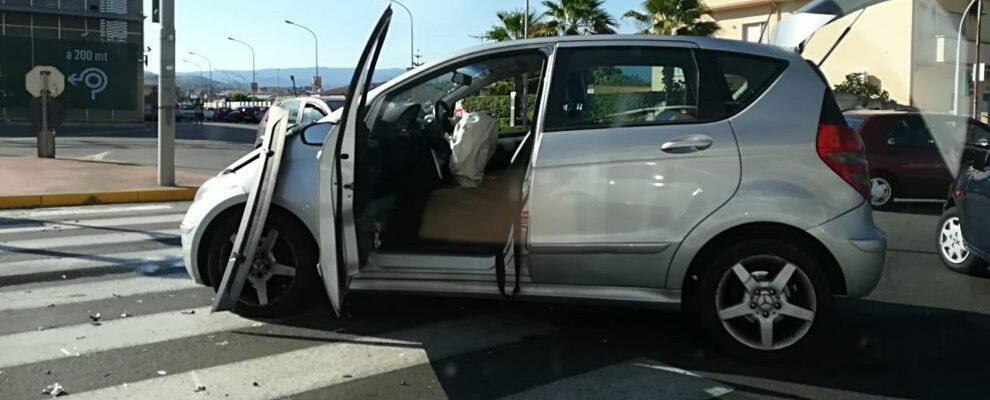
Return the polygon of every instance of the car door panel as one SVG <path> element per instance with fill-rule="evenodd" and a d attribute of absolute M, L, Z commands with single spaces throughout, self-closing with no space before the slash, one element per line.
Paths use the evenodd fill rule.
<path fill-rule="evenodd" d="M 607 285 L 663 287 L 670 258 L 676 245 L 695 225 L 728 200 L 737 187 L 740 174 L 739 156 L 731 126 L 727 121 L 713 123 L 552 132 L 543 134 L 539 156 L 533 168 L 533 186 L 530 196 L 530 218 L 529 237 L 533 279 L 537 281 L 574 284 L 591 283 Z M 663 146 L 688 135 L 706 135 L 712 143 L 703 150 L 679 154 L 662 151 Z"/>
<path fill-rule="evenodd" d="M 990 216 L 990 169 L 987 165 L 988 152 L 986 147 L 968 145 L 966 151 L 971 152 L 975 161 L 971 166 L 966 167 L 962 173 L 966 175 L 964 193 L 961 210 L 963 217 L 962 229 L 965 242 L 974 251 L 984 257 L 990 257 Z"/>

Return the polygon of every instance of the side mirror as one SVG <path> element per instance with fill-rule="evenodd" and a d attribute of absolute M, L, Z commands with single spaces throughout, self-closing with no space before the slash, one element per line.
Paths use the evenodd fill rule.
<path fill-rule="evenodd" d="M 334 125 L 330 123 L 316 123 L 308 125 L 301 126 L 294 128 L 297 130 L 301 130 L 300 135 L 301 140 L 304 144 L 318 146 L 322 145 Z"/>

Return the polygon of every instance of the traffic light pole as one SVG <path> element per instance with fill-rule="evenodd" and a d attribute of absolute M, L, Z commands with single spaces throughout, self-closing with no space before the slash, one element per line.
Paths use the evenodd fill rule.
<path fill-rule="evenodd" d="M 161 22 L 160 47 L 160 66 L 158 86 L 158 186 L 175 186 L 174 150 L 175 146 L 175 51 L 174 0 L 161 0 L 160 12 Z"/>

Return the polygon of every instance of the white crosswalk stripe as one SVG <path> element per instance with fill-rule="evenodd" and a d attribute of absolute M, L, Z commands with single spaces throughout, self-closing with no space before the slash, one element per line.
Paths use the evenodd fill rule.
<path fill-rule="evenodd" d="M 12 351 L 0 351 L 0 368 L 16 365 L 85 354 L 137 345 L 148 344 L 179 338 L 247 327 L 257 323 L 230 313 L 209 314 L 209 308 L 204 307 L 184 313 L 176 311 L 137 317 L 126 318 L 103 323 L 99 326 L 85 324 L 47 330 L 14 334 L 0 337 L 0 349 L 16 349 Z"/>
<path fill-rule="evenodd" d="M 176 229 L 171 229 L 141 232 L 121 232 L 105 234 L 61 237 L 55 237 L 36 239 L 19 240 L 4 242 L 0 241 L 0 250 L 14 251 L 21 250 L 46 250 L 78 246 L 95 246 L 111 244 L 121 244 L 156 240 L 177 239 L 180 230 Z"/>
<path fill-rule="evenodd" d="M 173 223 L 177 226 L 182 219 L 183 214 L 167 214 L 165 215 L 158 215 L 137 217 L 109 218 L 87 220 L 83 222 L 76 220 L 46 221 L 39 222 L 31 221 L 27 221 L 21 224 L 13 224 L 8 226 L 0 225 L 0 235 L 37 232 L 43 232 L 47 231 L 52 232 L 89 228 L 100 228 L 130 226 L 145 224 L 158 224 Z"/>
<path fill-rule="evenodd" d="M 115 253 L 92 255 L 81 255 L 74 257 L 64 257 L 44 259 L 37 259 L 0 263 L 0 279 L 32 274 L 66 272 L 88 269 L 97 269 L 103 267 L 126 266 L 138 269 L 145 267 L 152 272 L 159 270 L 181 268 L 183 262 L 180 249 L 176 247 L 163 248 L 165 249 L 134 252 Z"/>
<path fill-rule="evenodd" d="M 51 304 L 60 305 L 105 299 L 120 296 L 124 296 L 180 290 L 199 286 L 182 274 L 163 277 L 138 277 L 80 284 L 61 285 L 42 288 L 25 290 L 14 287 L 0 291 L 0 311 L 6 310 L 44 307 Z"/>

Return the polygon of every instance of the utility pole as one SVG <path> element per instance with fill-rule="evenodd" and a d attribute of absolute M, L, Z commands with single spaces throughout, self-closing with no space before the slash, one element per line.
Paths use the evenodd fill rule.
<path fill-rule="evenodd" d="M 249 44 L 243 41 L 236 39 L 232 37 L 228 37 L 229 40 L 242 44 L 249 48 L 251 52 L 252 56 L 252 78 L 251 89 L 252 93 L 257 92 L 258 87 L 256 78 L 255 61 L 256 57 L 254 48 Z"/>
<path fill-rule="evenodd" d="M 285 23 L 301 28 L 307 31 L 312 35 L 314 39 L 315 49 L 315 75 L 313 81 L 313 87 L 314 95 L 319 95 L 322 84 L 322 81 L 320 77 L 319 66 L 319 53 L 318 38 L 314 31 L 307 27 L 294 22 L 289 20 L 285 20 Z"/>
<path fill-rule="evenodd" d="M 209 83 L 209 96 L 212 100 L 213 96 L 213 87 L 212 83 L 213 83 L 212 73 L 213 69 L 211 60 L 205 56 L 201 54 L 194 52 L 190 51 L 189 54 L 199 57 L 207 61 L 209 72 L 208 71 Z"/>
<path fill-rule="evenodd" d="M 529 22 L 530 3 L 529 0 L 526 0 L 525 5 L 524 20 L 524 24 L 523 29 L 524 39 L 528 38 Z"/>
<path fill-rule="evenodd" d="M 175 186 L 174 148 L 175 144 L 175 27 L 174 22 L 175 0 L 161 0 L 160 66 L 158 88 L 158 174 L 158 186 Z"/>
<path fill-rule="evenodd" d="M 972 114 L 973 118 L 981 122 L 981 86 L 982 82 L 981 78 L 985 73 L 982 67 L 981 58 L 982 5 L 983 1 L 977 2 L 977 14 L 975 42 L 976 50 L 975 48 L 974 74 L 973 78 L 974 82 Z"/>

